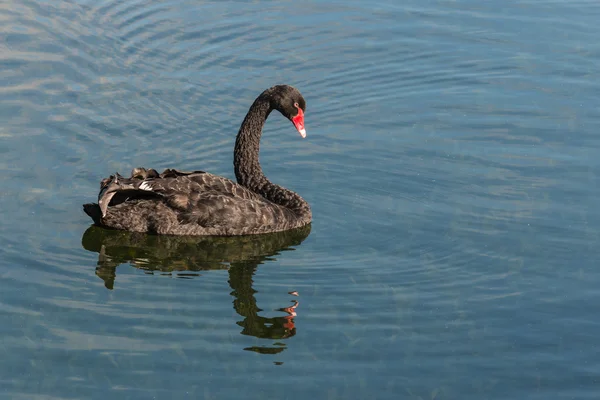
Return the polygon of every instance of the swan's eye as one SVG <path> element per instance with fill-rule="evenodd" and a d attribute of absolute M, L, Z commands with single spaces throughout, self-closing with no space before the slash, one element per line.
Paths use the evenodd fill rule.
<path fill-rule="evenodd" d="M 299 108 L 299 104 L 296 102 L 295 104 L 294 102 L 294 107 Z"/>

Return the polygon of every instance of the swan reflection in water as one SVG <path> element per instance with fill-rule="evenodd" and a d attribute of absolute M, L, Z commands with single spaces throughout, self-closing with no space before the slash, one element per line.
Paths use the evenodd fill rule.
<path fill-rule="evenodd" d="M 293 250 L 293 246 L 299 246 L 309 234 L 311 229 L 310 224 L 301 228 L 282 232 L 261 235 L 226 237 L 178 236 L 162 236 L 123 231 L 111 230 L 95 226 L 88 228 L 82 237 L 82 246 L 89 251 L 99 253 L 96 273 L 104 282 L 106 288 L 112 290 L 115 283 L 117 266 L 127 263 L 148 273 L 175 273 L 177 277 L 190 279 L 199 275 L 198 271 L 215 270 L 228 270 L 234 309 L 244 319 L 236 323 L 243 328 L 241 334 L 268 339 L 283 339 L 294 336 L 296 331 L 294 319 L 298 302 L 294 300 L 291 306 L 278 309 L 287 315 L 269 318 L 258 315 L 261 310 L 257 305 L 253 286 L 253 276 L 258 266 L 283 251 Z M 245 350 L 269 354 L 279 353 L 285 349 L 284 344 L 278 343 L 276 348 L 252 347 Z M 296 292 L 289 293 L 297 296 Z"/>

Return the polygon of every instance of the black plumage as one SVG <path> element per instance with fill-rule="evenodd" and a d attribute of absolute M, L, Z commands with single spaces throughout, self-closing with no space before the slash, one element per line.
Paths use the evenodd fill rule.
<path fill-rule="evenodd" d="M 97 225 L 129 231 L 176 235 L 211 235 L 226 236 L 256 234 L 282 231 L 308 225 L 312 220 L 310 205 L 296 193 L 270 182 L 263 173 L 259 161 L 259 148 L 262 129 L 271 111 L 275 109 L 292 121 L 304 138 L 304 121 L 305 101 L 297 89 L 286 85 L 278 85 L 266 90 L 254 101 L 243 122 L 238 133 L 234 150 L 234 166 L 237 183 L 225 178 L 201 171 L 187 172 L 169 169 L 159 173 L 153 169 L 135 168 L 128 178 L 116 174 L 102 180 L 97 203 L 84 204 L 84 210 Z"/>

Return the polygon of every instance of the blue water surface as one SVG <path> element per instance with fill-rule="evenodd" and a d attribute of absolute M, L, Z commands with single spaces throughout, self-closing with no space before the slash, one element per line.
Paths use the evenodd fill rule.
<path fill-rule="evenodd" d="M 15 399 L 269 399 L 597 399 L 600 385 L 600 245 L 600 186 L 600 4 L 595 1 L 330 1 L 260 2 L 176 0 L 10 0 L 0 6 L 0 281 L 0 398 Z M 272 181 L 299 192 L 313 207 L 314 223 L 305 231 L 242 239 L 164 238 L 95 229 L 80 205 L 96 199 L 100 179 L 118 171 L 126 175 L 134 167 L 200 169 L 233 178 L 232 153 L 236 133 L 250 104 L 261 91 L 279 82 L 297 86 L 307 100 L 306 123 L 308 137 L 302 140 L 287 120 L 273 112 L 265 128 L 261 149 L 262 168 Z"/>

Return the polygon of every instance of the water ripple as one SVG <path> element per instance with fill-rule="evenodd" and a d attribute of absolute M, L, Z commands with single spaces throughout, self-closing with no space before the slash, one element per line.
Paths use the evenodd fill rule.
<path fill-rule="evenodd" d="M 585 392 L 598 365 L 591 354 L 598 327 L 588 306 L 598 296 L 596 267 L 599 218 L 596 203 L 600 114 L 594 107 L 600 87 L 595 77 L 600 54 L 594 2 L 439 2 L 429 4 L 355 1 L 296 4 L 134 0 L 24 1 L 0 5 L 0 63 L 2 115 L 7 120 L 0 128 L 0 205 L 3 215 L 0 275 L 5 283 L 0 297 L 5 366 L 2 383 L 11 397 L 34 398 L 34 392 L 56 393 L 56 398 L 83 397 L 109 384 L 133 397 L 193 397 L 199 371 L 208 366 L 213 372 L 199 395 L 225 397 L 233 376 L 250 378 L 246 386 L 268 382 L 254 393 L 267 397 L 293 392 L 292 397 L 314 396 L 321 383 L 331 388 L 330 397 L 396 397 L 399 391 L 418 397 L 459 397 L 522 398 L 521 388 L 534 388 L 540 397 Z M 82 248 L 82 237 L 90 222 L 79 207 L 97 194 L 99 179 L 115 171 L 126 173 L 134 167 L 201 169 L 232 177 L 232 152 L 236 131 L 255 96 L 274 83 L 293 83 L 306 95 L 308 139 L 300 140 L 289 122 L 274 112 L 267 124 L 261 145 L 261 162 L 269 178 L 300 193 L 310 202 L 315 217 L 311 233 L 301 245 L 247 260 L 201 260 L 219 245 L 186 252 L 172 243 L 139 248 L 136 237 Z M 308 370 L 311 385 L 294 385 Z M 33 384 L 27 377 L 51 376 Z M 267 369 L 275 361 L 283 374 Z M 559 378 L 568 375 L 580 380 L 576 383 Z"/>

